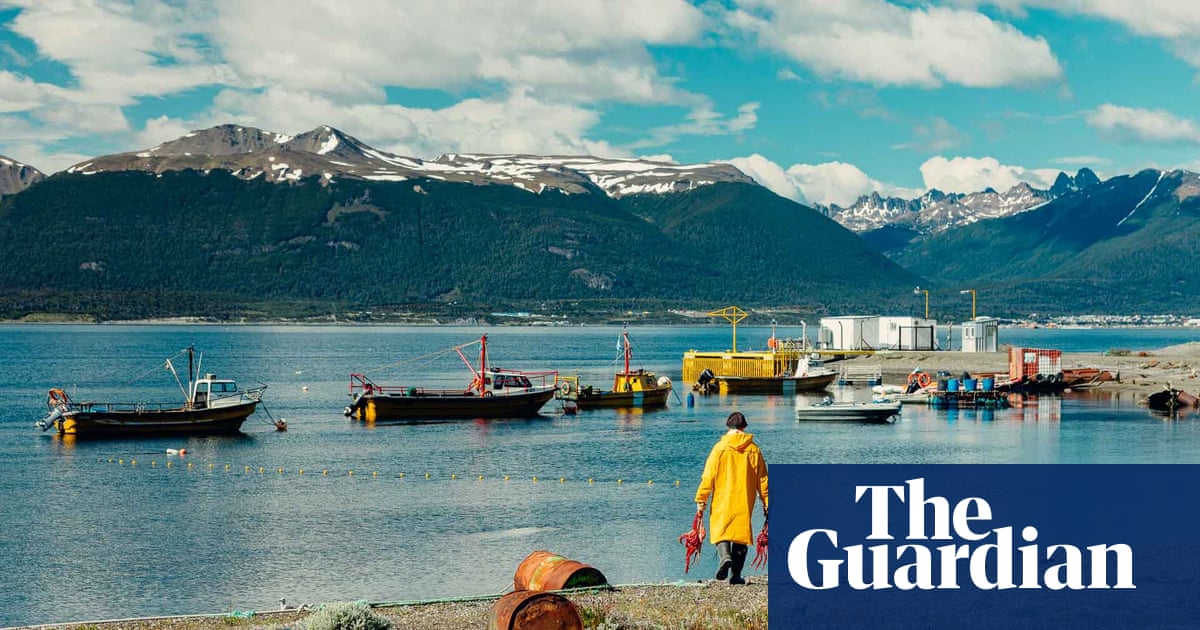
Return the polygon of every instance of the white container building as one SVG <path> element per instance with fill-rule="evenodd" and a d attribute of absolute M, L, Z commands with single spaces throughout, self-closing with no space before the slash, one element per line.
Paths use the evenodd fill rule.
<path fill-rule="evenodd" d="M 880 348 L 879 329 L 880 316 L 875 315 L 867 316 L 849 316 L 829 317 L 820 319 L 819 345 L 822 349 L 837 350 L 874 350 Z"/>
<path fill-rule="evenodd" d="M 966 352 L 997 352 L 999 347 L 998 338 L 998 330 L 999 326 L 998 319 L 989 317 L 978 317 L 961 325 L 961 351 Z"/>
<path fill-rule="evenodd" d="M 879 347 L 883 349 L 906 350 L 937 350 L 936 327 L 936 320 L 913 317 L 903 317 L 885 316 L 879 318 Z"/>

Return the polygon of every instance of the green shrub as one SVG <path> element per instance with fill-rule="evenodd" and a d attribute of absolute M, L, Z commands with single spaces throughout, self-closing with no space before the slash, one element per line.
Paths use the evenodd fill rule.
<path fill-rule="evenodd" d="M 336 602 L 322 605 L 319 610 L 296 625 L 297 630 L 389 630 L 394 627 L 391 621 L 373 612 L 365 602 Z"/>

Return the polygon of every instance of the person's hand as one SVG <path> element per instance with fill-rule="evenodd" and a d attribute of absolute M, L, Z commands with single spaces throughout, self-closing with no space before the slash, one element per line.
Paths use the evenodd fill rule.
<path fill-rule="evenodd" d="M 697 513 L 698 515 L 702 515 L 704 513 L 705 509 L 705 505 L 701 504 L 697 504 Z"/>

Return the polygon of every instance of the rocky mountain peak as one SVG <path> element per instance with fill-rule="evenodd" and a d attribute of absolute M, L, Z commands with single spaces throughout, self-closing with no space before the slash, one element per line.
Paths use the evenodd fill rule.
<path fill-rule="evenodd" d="M 281 144 L 281 148 L 286 150 L 310 153 L 317 155 L 350 159 L 362 159 L 368 156 L 369 147 L 357 139 L 335 128 L 328 126 L 322 126 L 307 132 L 301 133 Z"/>
<path fill-rule="evenodd" d="M 12 159 L 0 155 L 0 196 L 9 195 L 20 192 L 31 185 L 46 178 L 42 172 L 35 168 Z"/>
<path fill-rule="evenodd" d="M 1090 169 L 1086 167 L 1082 167 L 1077 173 L 1074 179 L 1075 187 L 1080 190 L 1096 185 L 1102 182 L 1097 175 Z"/>
<path fill-rule="evenodd" d="M 225 124 L 207 129 L 192 131 L 177 139 L 166 142 L 137 155 L 141 157 L 172 157 L 198 155 L 215 156 L 247 154 L 273 148 L 291 138 L 279 134 L 255 128 L 231 124 Z"/>

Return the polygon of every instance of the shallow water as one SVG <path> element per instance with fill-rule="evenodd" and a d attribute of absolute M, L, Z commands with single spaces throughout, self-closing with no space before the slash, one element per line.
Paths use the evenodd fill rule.
<path fill-rule="evenodd" d="M 953 411 L 907 406 L 896 424 L 796 423 L 793 400 L 780 397 L 711 397 L 653 412 L 596 411 L 563 417 L 551 405 L 535 420 L 470 421 L 414 426 L 358 423 L 343 418 L 349 372 L 384 366 L 376 380 L 462 387 L 470 375 L 454 355 L 429 363 L 400 361 L 478 338 L 477 328 L 311 327 L 0 326 L 0 552 L 0 568 L 10 579 L 0 594 L 0 625 L 136 616 L 277 608 L 280 597 L 292 604 L 342 599 L 401 600 L 495 593 L 507 588 L 517 565 L 531 550 L 547 549 L 597 566 L 616 584 L 708 576 L 716 567 L 711 547 L 687 577 L 677 537 L 690 526 L 693 495 L 703 461 L 732 409 L 744 411 L 769 463 L 874 462 L 1200 462 L 1200 422 L 1156 418 L 1126 399 L 1102 395 L 1029 400 L 1020 409 Z M 292 429 L 277 434 L 262 416 L 251 417 L 238 437 L 71 441 L 35 429 L 48 387 L 62 386 L 89 400 L 170 400 L 180 393 L 161 361 L 191 342 L 205 353 L 203 370 L 269 384 L 265 404 Z M 559 369 L 605 387 L 617 365 L 617 327 L 493 329 L 490 337 L 491 363 L 505 367 Z M 1148 349 L 1200 339 L 1200 332 L 1176 329 L 1165 331 L 1001 331 L 1002 342 L 1079 351 L 1124 347 Z M 728 328 L 633 328 L 635 364 L 678 381 L 684 350 L 727 348 Z M 740 327 L 739 346 L 764 346 L 769 329 Z M 866 398 L 866 389 L 833 388 L 835 398 Z M 166 449 L 184 447 L 187 457 L 167 456 Z"/>

